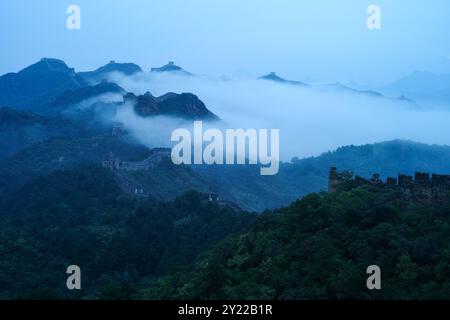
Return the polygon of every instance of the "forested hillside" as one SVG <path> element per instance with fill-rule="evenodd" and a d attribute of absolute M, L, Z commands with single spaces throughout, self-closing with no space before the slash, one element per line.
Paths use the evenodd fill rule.
<path fill-rule="evenodd" d="M 0 298 L 90 298 L 95 299 L 120 298 L 132 298 L 142 286 L 151 284 L 156 277 L 174 268 L 189 265 L 197 254 L 230 235 L 242 232 L 250 226 L 257 215 L 244 213 L 209 202 L 199 193 L 191 192 L 171 202 L 132 199 L 122 193 L 113 176 L 105 170 L 93 167 L 84 167 L 76 170 L 55 172 L 32 181 L 2 203 L 0 210 Z M 83 291 L 74 293 L 66 289 L 66 268 L 73 264 L 79 265 L 83 272 Z"/>
<path fill-rule="evenodd" d="M 94 167 L 84 167 L 75 170 L 54 172 L 31 181 L 1 204 L 0 225 L 0 298 L 139 299 L 392 299 L 444 299 L 450 294 L 450 201 L 424 204 L 414 200 L 404 200 L 397 190 L 385 187 L 342 185 L 337 193 L 312 193 L 284 208 L 257 215 L 231 209 L 209 201 L 202 193 L 190 192 L 170 202 L 134 198 L 124 195 L 110 172 Z M 78 264 L 83 269 L 83 289 L 75 293 L 65 288 L 65 267 Z M 382 276 L 382 290 L 369 291 L 366 286 L 368 265 L 380 265 Z"/>
<path fill-rule="evenodd" d="M 450 292 L 450 209 L 449 204 L 437 205 L 425 205 L 412 201 L 403 201 L 395 190 L 366 185 L 341 191 L 335 194 L 311 194 L 285 208 L 259 216 L 251 231 L 221 243 L 200 257 L 191 268 L 172 273 L 162 278 L 156 286 L 143 291 L 143 297 L 154 299 L 371 299 L 448 299 Z M 382 289 L 371 291 L 366 288 L 366 268 L 372 264 L 381 267 Z"/>

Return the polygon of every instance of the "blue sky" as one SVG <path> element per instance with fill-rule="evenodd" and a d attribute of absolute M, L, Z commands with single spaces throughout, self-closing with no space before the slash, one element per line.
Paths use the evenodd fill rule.
<path fill-rule="evenodd" d="M 162 1 L 142 0 L 87 0 L 57 1 L 1 0 L 0 5 L 0 44 L 1 48 L 0 73 L 17 71 L 43 57 L 61 58 L 80 71 L 93 69 L 113 59 L 122 62 L 136 62 L 147 70 L 173 59 L 187 69 L 198 74 L 257 76 L 274 70 L 286 78 L 301 79 L 308 77 L 323 81 L 354 81 L 365 84 L 380 84 L 387 83 L 416 70 L 438 72 L 450 72 L 450 0 L 371 0 L 348 0 L 344 1 L 326 0 L 305 1 L 293 0 L 166 0 Z M 79 4 L 82 14 L 82 30 L 72 31 L 66 29 L 66 7 L 71 4 Z M 367 30 L 367 8 L 371 3 L 380 6 L 382 14 L 382 30 Z"/>

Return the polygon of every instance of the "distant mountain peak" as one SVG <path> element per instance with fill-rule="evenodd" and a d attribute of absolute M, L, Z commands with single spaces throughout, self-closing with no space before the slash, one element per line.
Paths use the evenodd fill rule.
<path fill-rule="evenodd" d="M 64 68 L 68 68 L 66 62 L 60 59 L 54 58 L 43 57 L 45 58 L 41 58 L 39 62 L 36 63 L 44 63 L 50 66 L 63 66 Z"/>
<path fill-rule="evenodd" d="M 24 75 L 31 74 L 50 72 L 59 72 L 75 74 L 74 68 L 69 68 L 66 63 L 62 60 L 53 58 L 42 58 L 41 60 L 29 66 L 18 72 L 18 74 Z"/>
<path fill-rule="evenodd" d="M 280 81 L 284 81 L 286 80 L 282 78 L 275 73 L 277 72 L 270 72 L 270 73 L 259 78 L 262 79 L 269 80 Z"/>
<path fill-rule="evenodd" d="M 173 72 L 185 75 L 192 75 L 191 73 L 185 70 L 181 67 L 177 65 L 176 65 L 174 61 L 169 61 L 167 64 L 161 67 L 159 67 L 151 68 L 151 72 Z"/>
<path fill-rule="evenodd" d="M 93 71 L 83 72 L 77 73 L 82 77 L 89 82 L 99 82 L 103 80 L 107 80 L 109 74 L 113 72 L 117 72 L 129 76 L 143 71 L 139 66 L 133 63 L 118 63 L 112 59 L 110 62 L 103 66 Z"/>
<path fill-rule="evenodd" d="M 401 78 L 390 84 L 380 88 L 381 91 L 387 94 L 396 96 L 403 95 L 420 103 L 436 103 L 446 105 L 450 105 L 450 74 L 440 73 L 435 73 L 427 71 L 414 71 L 413 73 Z"/>
<path fill-rule="evenodd" d="M 308 85 L 300 81 L 290 80 L 285 79 L 277 75 L 276 72 L 271 72 L 268 74 L 260 77 L 257 79 L 263 80 L 267 80 L 276 82 L 281 83 L 305 86 Z"/>
<path fill-rule="evenodd" d="M 84 79 L 76 74 L 74 69 L 67 66 L 65 62 L 61 60 L 53 58 L 42 58 L 41 60 L 25 68 L 17 73 L 9 73 L 0 77 L 0 104 L 27 109 L 33 109 L 55 97 L 65 91 L 79 88 L 87 85 Z"/>

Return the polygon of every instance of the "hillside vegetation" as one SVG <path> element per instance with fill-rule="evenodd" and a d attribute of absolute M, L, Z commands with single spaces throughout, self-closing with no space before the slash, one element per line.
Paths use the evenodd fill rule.
<path fill-rule="evenodd" d="M 261 215 L 250 231 L 223 242 L 201 256 L 191 268 L 172 273 L 162 278 L 157 285 L 142 292 L 145 298 L 160 299 L 376 299 L 448 299 L 450 292 L 450 205 L 425 205 L 412 201 L 402 201 L 395 190 L 372 187 L 368 185 L 341 191 L 335 194 L 311 194 L 295 202 L 288 207 Z M 366 268 L 371 265 L 378 265 L 381 269 L 383 289 L 371 291 L 366 288 Z"/>
<path fill-rule="evenodd" d="M 160 202 L 149 200 L 136 200 L 123 194 L 112 175 L 105 170 L 93 167 L 85 167 L 75 170 L 54 172 L 30 182 L 2 203 L 0 212 L 0 299 L 25 298 L 57 298 L 122 299 L 134 297 L 138 289 L 153 282 L 156 277 L 174 268 L 189 265 L 197 254 L 230 235 L 240 233 L 251 225 L 256 215 L 236 212 L 230 208 L 222 207 L 208 201 L 199 193 L 191 192 L 171 202 Z M 83 290 L 79 293 L 66 290 L 66 267 L 74 264 L 79 265 L 83 272 Z"/>

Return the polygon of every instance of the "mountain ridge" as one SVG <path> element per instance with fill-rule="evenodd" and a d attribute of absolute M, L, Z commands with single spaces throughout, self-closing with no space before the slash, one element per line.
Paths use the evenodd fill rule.
<path fill-rule="evenodd" d="M 104 80 L 108 80 L 108 76 L 110 73 L 117 72 L 127 76 L 133 75 L 143 71 L 139 65 L 132 63 L 118 63 L 113 60 L 107 64 L 98 68 L 94 71 L 78 72 L 77 74 L 84 78 L 87 81 L 95 84 Z"/>
<path fill-rule="evenodd" d="M 53 98 L 67 90 L 80 88 L 87 85 L 83 78 L 77 75 L 74 69 L 68 67 L 64 61 L 58 59 L 48 58 L 43 58 L 40 61 L 29 66 L 16 73 L 9 73 L 0 77 L 0 105 L 4 105 L 24 109 L 32 110 L 49 99 Z"/>

